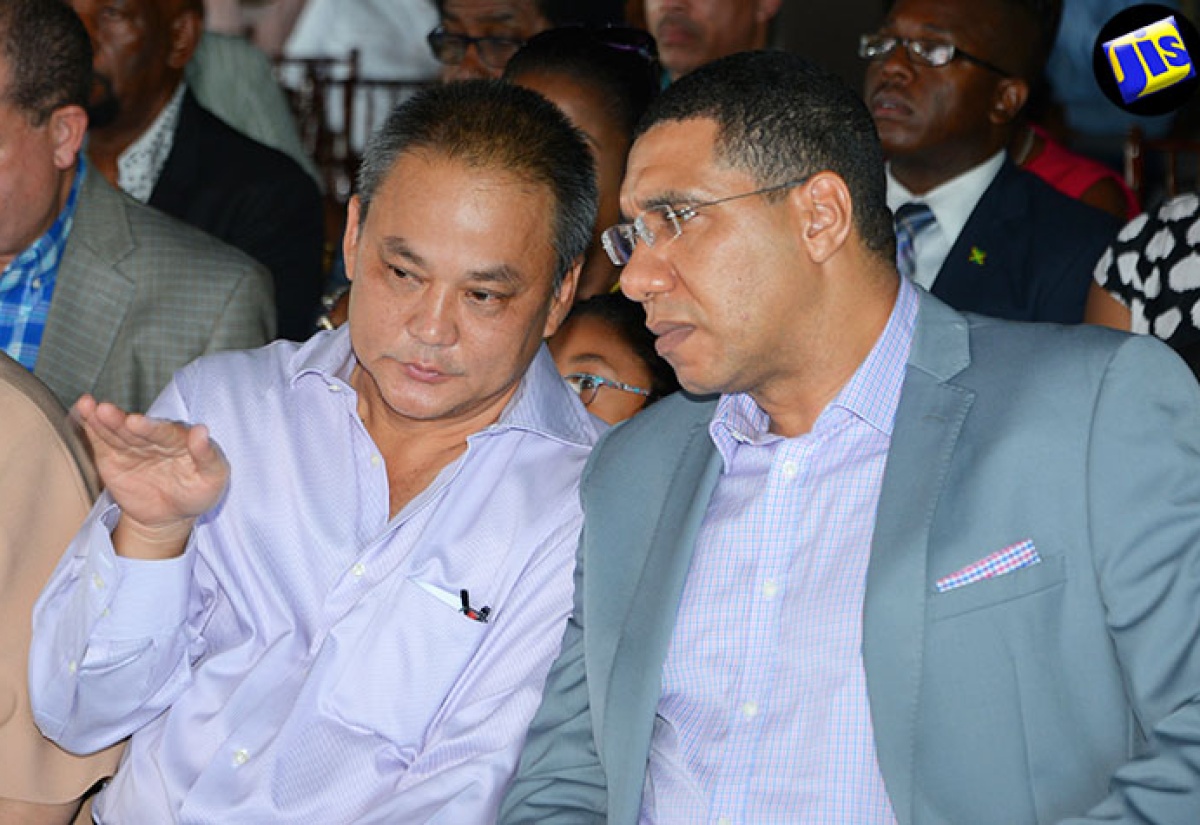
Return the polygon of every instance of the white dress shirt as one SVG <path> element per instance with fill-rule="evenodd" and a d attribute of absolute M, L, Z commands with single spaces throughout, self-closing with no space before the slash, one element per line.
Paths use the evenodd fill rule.
<path fill-rule="evenodd" d="M 921 195 L 913 194 L 893 177 L 889 164 L 887 172 L 887 204 L 894 212 L 905 203 L 918 202 L 928 204 L 937 221 L 917 235 L 914 241 L 915 261 L 914 281 L 927 290 L 931 288 L 945 260 L 979 201 L 1002 167 L 1005 159 L 1005 152 L 1001 151 L 981 164 Z"/>

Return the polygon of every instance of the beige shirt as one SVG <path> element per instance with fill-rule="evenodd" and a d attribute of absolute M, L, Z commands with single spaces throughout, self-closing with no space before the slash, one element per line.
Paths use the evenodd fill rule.
<path fill-rule="evenodd" d="M 96 781 L 114 772 L 122 746 L 116 746 L 89 757 L 72 756 L 41 736 L 32 719 L 27 688 L 27 663 L 33 605 L 47 579 L 89 510 L 99 484 L 84 445 L 68 425 L 66 413 L 46 387 L 12 359 L 0 354 L 0 464 L 0 766 L 0 809 L 4 798 L 47 804 L 62 803 L 77 799 Z"/>

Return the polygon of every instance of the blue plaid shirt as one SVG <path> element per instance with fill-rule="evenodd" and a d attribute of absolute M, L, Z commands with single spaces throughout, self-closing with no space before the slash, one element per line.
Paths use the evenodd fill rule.
<path fill-rule="evenodd" d="M 0 276 L 0 346 L 9 355 L 32 372 L 36 362 L 55 285 L 58 267 L 72 226 L 79 190 L 87 168 L 81 153 L 76 166 L 75 177 L 64 208 L 49 229 L 11 262 Z"/>

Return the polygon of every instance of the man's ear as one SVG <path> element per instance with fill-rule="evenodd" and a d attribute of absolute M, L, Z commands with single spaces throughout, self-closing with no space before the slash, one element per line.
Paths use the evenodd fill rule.
<path fill-rule="evenodd" d="M 346 226 L 343 238 L 343 260 L 347 279 L 352 281 L 355 276 L 359 242 L 360 228 L 361 202 L 357 194 L 351 197 L 347 207 L 347 217 Z"/>
<path fill-rule="evenodd" d="M 190 61 L 203 35 L 204 23 L 202 15 L 188 3 L 184 3 L 181 8 L 177 0 L 175 17 L 170 21 L 171 45 L 167 64 L 173 69 L 182 71 Z"/>
<path fill-rule="evenodd" d="M 848 187 L 840 176 L 832 172 L 822 172 L 813 176 L 806 185 L 798 187 L 789 193 L 789 199 L 801 220 L 801 241 L 814 263 L 824 263 L 845 245 L 853 227 L 853 206 Z"/>
<path fill-rule="evenodd" d="M 1023 108 L 1029 96 L 1029 84 L 1024 79 L 1016 77 L 1003 78 L 998 84 L 994 93 L 992 106 L 989 116 L 992 123 L 996 125 L 1003 125 L 1014 121 Z"/>
<path fill-rule="evenodd" d="M 542 335 L 544 339 L 552 336 L 559 328 L 569 312 L 573 304 L 576 289 L 585 257 L 580 256 L 567 271 L 551 299 L 551 304 Z"/>
<path fill-rule="evenodd" d="M 758 0 L 756 8 L 755 17 L 757 23 L 764 24 L 770 21 L 779 13 L 782 4 L 782 0 Z"/>
<path fill-rule="evenodd" d="M 53 144 L 53 157 L 56 168 L 64 171 L 74 167 L 87 131 L 88 117 L 83 108 L 77 105 L 68 105 L 56 109 L 50 116 L 48 124 L 49 134 Z"/>

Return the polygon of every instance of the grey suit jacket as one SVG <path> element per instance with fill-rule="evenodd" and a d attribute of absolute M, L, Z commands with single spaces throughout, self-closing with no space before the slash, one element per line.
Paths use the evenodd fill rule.
<path fill-rule="evenodd" d="M 881 491 L 865 596 L 863 654 L 880 768 L 898 820 L 905 825 L 1025 825 L 1062 822 L 1200 823 L 1200 392 L 1184 365 L 1158 342 L 1094 328 L 1019 325 L 956 312 L 924 294 Z M 595 450 L 583 481 L 585 518 L 576 583 L 576 605 L 500 821 L 636 823 L 660 688 L 660 677 L 695 539 L 722 465 L 706 430 L 715 405 L 682 398 L 666 400 L 610 432 Z M 996 551 L 1027 539 L 1034 541 L 1041 563 L 939 594 L 934 582 Z"/>
<path fill-rule="evenodd" d="M 45 331 L 34 372 L 68 408 L 84 391 L 132 411 L 145 411 L 176 370 L 202 354 L 218 350 L 257 347 L 274 338 L 275 316 L 271 277 L 265 268 L 243 253 L 195 229 L 139 203 L 114 189 L 95 169 L 89 169 L 80 191 L 74 221 L 60 265 Z"/>

